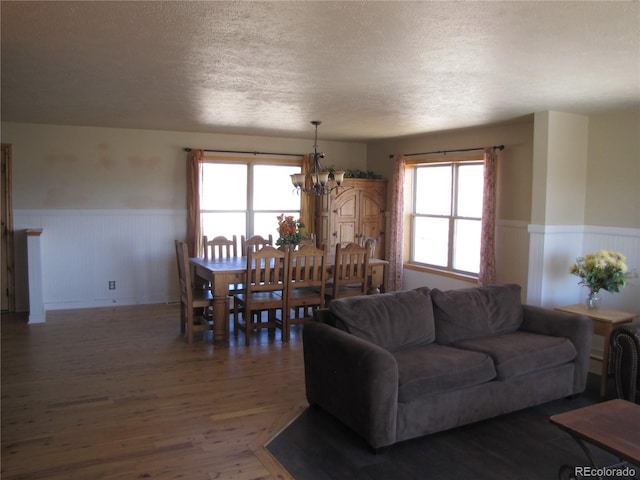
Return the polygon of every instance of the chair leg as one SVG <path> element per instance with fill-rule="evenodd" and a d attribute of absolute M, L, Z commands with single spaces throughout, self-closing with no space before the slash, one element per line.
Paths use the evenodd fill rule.
<path fill-rule="evenodd" d="M 291 315 L 290 308 L 286 307 L 281 310 L 282 314 L 281 333 L 281 342 L 285 343 L 289 342 L 290 338 L 290 321 Z"/>
<path fill-rule="evenodd" d="M 184 303 L 181 302 L 180 307 L 180 331 L 183 336 L 186 330 L 186 322 L 185 307 Z"/>
<path fill-rule="evenodd" d="M 233 314 L 234 322 L 234 337 L 236 338 L 238 337 L 239 323 L 238 317 L 239 307 L 239 306 L 237 301 L 234 296 L 234 310 Z"/>
<path fill-rule="evenodd" d="M 282 330 L 281 334 L 283 343 L 289 342 L 290 338 L 290 326 L 291 322 L 290 321 L 291 317 L 290 313 L 290 309 L 287 309 L 287 314 L 285 314 L 285 309 L 283 309 Z M 294 308 L 293 311 L 297 313 L 297 308 Z M 294 319 L 296 314 L 294 312 Z"/>
<path fill-rule="evenodd" d="M 187 308 L 187 340 L 189 344 L 193 344 L 193 340 L 194 320 L 193 309 L 189 308 Z"/>
<path fill-rule="evenodd" d="M 243 315 L 245 326 L 245 346 L 249 347 L 250 343 L 250 338 L 251 332 L 253 328 L 252 317 L 253 312 L 251 311 L 247 311 L 245 305 L 245 311 L 244 309 Z"/>

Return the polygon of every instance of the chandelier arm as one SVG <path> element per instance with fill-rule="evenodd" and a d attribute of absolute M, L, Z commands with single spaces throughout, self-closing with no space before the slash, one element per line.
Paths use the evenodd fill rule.
<path fill-rule="evenodd" d="M 344 171 L 331 172 L 323 170 L 320 159 L 325 157 L 324 153 L 318 152 L 318 126 L 323 122 L 316 120 L 309 122 L 315 126 L 313 162 L 313 167 L 312 171 L 305 174 L 295 174 L 291 175 L 291 180 L 298 193 L 302 192 L 306 194 L 321 196 L 328 195 L 335 190 L 342 187 L 342 183 L 344 176 Z M 311 179 L 311 186 L 307 187 L 307 179 Z"/>

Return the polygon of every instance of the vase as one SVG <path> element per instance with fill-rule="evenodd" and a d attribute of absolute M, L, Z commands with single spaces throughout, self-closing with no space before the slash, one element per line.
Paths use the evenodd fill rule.
<path fill-rule="evenodd" d="M 585 301 L 586 307 L 590 310 L 597 310 L 600 308 L 601 298 L 598 292 L 597 291 L 593 291 L 591 290 L 587 295 Z"/>

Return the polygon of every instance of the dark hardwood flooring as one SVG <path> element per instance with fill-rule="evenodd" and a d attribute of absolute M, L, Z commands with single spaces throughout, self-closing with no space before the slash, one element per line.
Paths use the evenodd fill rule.
<path fill-rule="evenodd" d="M 560 465 L 589 466 L 588 459 L 575 441 L 567 434 L 549 421 L 551 415 L 598 402 L 599 377 L 590 375 L 588 389 L 581 397 L 571 400 L 563 399 L 503 416 L 390 446 L 376 453 L 357 435 L 317 407 L 309 407 L 294 421 L 268 444 L 267 448 L 294 478 L 306 480 L 346 479 L 351 480 L 383 480 L 408 479 L 453 480 L 465 479 L 474 480 L 549 480 L 558 478 Z M 618 463 L 617 458 L 592 446 L 591 451 L 600 467 Z M 640 478 L 640 467 L 635 467 L 635 477 L 608 477 L 604 478 Z"/>

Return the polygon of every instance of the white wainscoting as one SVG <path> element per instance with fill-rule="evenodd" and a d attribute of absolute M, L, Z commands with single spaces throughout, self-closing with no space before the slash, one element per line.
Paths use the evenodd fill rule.
<path fill-rule="evenodd" d="M 630 269 L 634 268 L 640 273 L 640 229 L 632 229 L 590 226 L 586 226 L 585 230 L 584 253 L 596 252 L 602 249 L 613 250 L 623 253 L 627 259 L 627 264 Z M 640 278 L 631 279 L 628 286 L 624 288 L 618 293 L 612 293 L 601 291 L 602 302 L 603 308 L 614 309 L 631 312 L 640 313 Z M 578 301 L 583 301 L 587 293 L 586 288 L 582 288 Z"/>
<path fill-rule="evenodd" d="M 528 293 L 527 302 L 536 305 L 552 307 L 583 302 L 588 290 L 578 284 L 579 278 L 569 274 L 568 269 L 575 261 L 577 257 L 603 249 L 619 251 L 627 257 L 627 263 L 630 268 L 640 268 L 640 229 L 593 226 L 559 226 L 529 225 L 530 241 Z M 628 287 L 615 294 L 602 291 L 602 308 L 622 310 L 632 312 L 640 312 L 640 279 L 634 279 Z"/>
<path fill-rule="evenodd" d="M 43 280 L 43 297 L 46 310 L 154 303 L 173 302 L 178 300 L 177 276 L 174 243 L 174 239 L 184 239 L 186 234 L 186 211 L 155 210 L 14 210 L 14 219 L 16 262 L 16 308 L 19 312 L 28 310 L 28 298 L 25 230 L 31 228 L 43 228 L 41 240 Z M 116 281 L 116 290 L 109 290 L 109 281 Z"/>
<path fill-rule="evenodd" d="M 558 226 L 530 225 L 528 229 L 530 234 L 529 271 L 527 303 L 547 307 L 578 303 L 570 299 L 576 298 L 579 289 L 576 277 L 571 277 L 567 271 L 577 256 L 581 255 L 583 250 L 584 226 Z"/>
<path fill-rule="evenodd" d="M 28 291 L 25 229 L 43 228 L 41 240 L 44 300 L 45 310 L 178 301 L 174 244 L 175 238 L 184 239 L 186 234 L 186 211 L 158 210 L 14 210 L 15 252 L 16 310 L 28 311 Z M 497 277 L 499 283 L 518 283 L 524 287 L 527 302 L 550 307 L 582 302 L 587 290 L 578 285 L 578 278 L 568 274 L 568 269 L 578 256 L 602 249 L 616 250 L 625 254 L 630 268 L 640 268 L 640 229 L 591 226 L 560 226 L 528 225 L 524 222 L 500 221 L 497 226 Z M 640 278 L 617 294 L 603 293 L 603 308 L 640 312 Z M 451 285 L 438 285 L 437 276 L 407 271 L 404 277 L 404 289 L 424 285 L 448 289 Z M 116 280 L 116 290 L 108 290 L 109 280 Z"/>
<path fill-rule="evenodd" d="M 578 284 L 579 279 L 568 273 L 569 266 L 580 256 L 603 249 L 619 251 L 626 256 L 628 267 L 640 270 L 640 229 L 576 225 L 561 226 L 529 225 L 524 221 L 502 221 L 497 222 L 497 283 L 517 283 L 523 287 L 523 300 L 530 304 L 552 308 L 556 306 L 582 303 L 587 293 L 587 289 Z M 640 278 L 630 281 L 630 285 L 615 295 L 605 291 L 601 292 L 603 308 L 640 313 Z M 403 279 L 403 288 L 408 289 L 424 285 L 439 289 L 463 288 L 468 287 L 469 283 L 452 280 L 441 276 L 406 270 Z"/>

